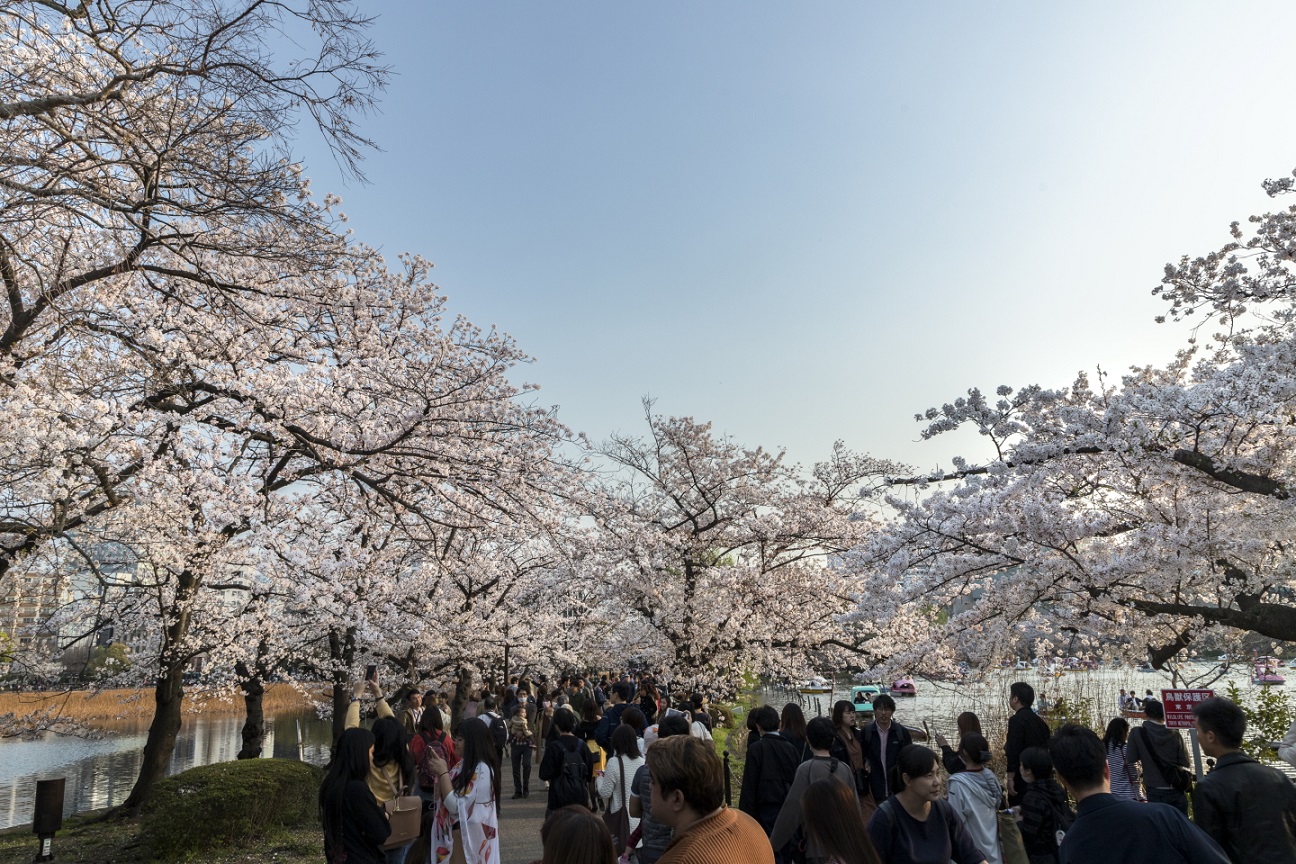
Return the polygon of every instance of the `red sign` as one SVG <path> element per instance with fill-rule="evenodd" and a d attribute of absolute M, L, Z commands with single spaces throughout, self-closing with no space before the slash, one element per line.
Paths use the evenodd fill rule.
<path fill-rule="evenodd" d="M 1168 728 L 1181 729 L 1191 729 L 1195 727 L 1195 718 L 1192 708 L 1198 703 L 1211 698 L 1215 695 L 1212 689 L 1162 689 L 1161 696 L 1165 712 L 1165 724 Z"/>

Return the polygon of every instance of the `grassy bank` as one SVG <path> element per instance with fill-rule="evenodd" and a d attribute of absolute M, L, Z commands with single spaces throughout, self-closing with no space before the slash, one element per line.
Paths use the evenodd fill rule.
<path fill-rule="evenodd" d="M 52 853 L 59 862 L 112 862 L 183 861 L 216 864 L 228 862 L 317 862 L 321 856 L 321 836 L 317 816 L 316 793 L 323 775 L 318 767 L 289 760 L 265 759 L 198 767 L 158 782 L 151 798 L 139 814 L 128 816 L 121 811 L 82 814 L 67 820 L 54 839 Z M 29 825 L 0 832 L 0 861 L 31 861 L 38 845 Z"/>
<path fill-rule="evenodd" d="M 71 818 L 54 841 L 52 850 L 56 860 L 62 864 L 132 864 L 149 860 L 143 849 L 141 833 L 142 827 L 140 820 L 117 819 L 95 822 L 93 814 Z M 323 859 L 320 829 L 315 826 L 287 831 L 263 848 L 252 850 L 210 849 L 186 859 L 190 864 L 248 864 L 266 862 L 282 864 L 318 864 Z M 17 828 L 0 831 L 0 861 L 24 862 L 34 858 L 38 848 L 35 836 L 30 833 L 30 825 Z"/>
<path fill-rule="evenodd" d="M 48 712 L 64 719 L 90 724 L 96 721 L 151 717 L 153 712 L 153 690 L 149 688 L 88 691 L 0 692 L 0 714 L 25 715 Z M 185 713 L 240 714 L 245 710 L 241 694 L 225 692 L 221 693 L 196 693 L 185 699 Z M 280 683 L 267 686 L 263 706 L 267 716 L 304 710 L 312 706 L 311 697 L 300 692 L 289 684 Z M 314 695 L 322 699 L 326 692 L 320 688 Z"/>

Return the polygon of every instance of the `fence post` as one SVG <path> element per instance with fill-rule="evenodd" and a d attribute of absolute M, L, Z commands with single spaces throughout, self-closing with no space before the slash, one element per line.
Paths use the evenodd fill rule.
<path fill-rule="evenodd" d="M 727 806 L 732 806 L 732 800 L 730 754 L 727 749 L 723 751 L 724 773 L 724 788 L 725 802 Z"/>

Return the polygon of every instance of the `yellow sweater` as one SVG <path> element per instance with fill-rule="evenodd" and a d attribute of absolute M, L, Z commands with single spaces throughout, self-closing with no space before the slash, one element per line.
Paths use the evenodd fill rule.
<path fill-rule="evenodd" d="M 381 767 L 371 764 L 367 778 L 367 784 L 379 806 L 396 797 L 392 786 L 400 793 L 405 792 L 400 772 L 400 765 L 396 763 L 390 763 Z M 345 729 L 355 728 L 360 725 L 360 701 L 352 701 L 348 707 L 345 722 Z M 379 718 L 392 717 L 393 713 L 384 698 L 376 701 L 376 712 Z"/>
<path fill-rule="evenodd" d="M 658 864 L 730 864 L 737 861 L 746 864 L 774 864 L 774 854 L 769 841 L 759 823 L 740 811 L 724 807 L 695 823 L 685 831 L 674 837 L 664 853 L 658 860 Z"/>

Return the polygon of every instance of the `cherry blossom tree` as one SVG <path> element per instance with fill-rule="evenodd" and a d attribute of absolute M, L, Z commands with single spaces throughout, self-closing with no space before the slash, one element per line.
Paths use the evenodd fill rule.
<path fill-rule="evenodd" d="M 873 621 L 848 617 L 857 600 L 851 580 L 831 560 L 862 541 L 874 527 L 874 520 L 856 494 L 859 484 L 875 482 L 898 466 L 835 446 L 830 459 L 815 466 L 808 476 L 778 453 L 746 448 L 711 431 L 710 424 L 652 414 L 652 402 L 644 401 L 649 437 L 615 436 L 600 451 L 615 472 L 592 507 L 601 536 L 586 558 L 583 576 L 603 583 L 614 614 L 638 617 L 649 627 L 621 626 L 611 632 L 643 641 L 607 647 L 623 659 L 639 654 L 657 659 L 666 672 L 684 681 L 731 682 L 742 672 L 800 674 L 812 663 L 871 666 Z"/>
<path fill-rule="evenodd" d="M 900 515 L 892 529 L 858 550 L 851 560 L 870 586 L 904 583 L 903 600 L 925 597 L 952 614 L 915 655 L 958 637 L 973 659 L 987 661 L 1014 651 L 1028 631 L 1044 650 L 1123 639 L 1159 666 L 1203 636 L 1242 631 L 1282 640 L 1296 640 L 1292 549 L 1293 418 L 1296 414 L 1296 338 L 1292 264 L 1296 209 L 1253 217 L 1249 236 L 1235 223 L 1232 241 L 1216 252 L 1168 265 L 1157 294 L 1170 301 L 1169 316 L 1183 321 L 1206 314 L 1188 346 L 1166 367 L 1133 368 L 1117 385 L 1100 376 L 1097 388 L 1083 375 L 1065 389 L 1000 387 L 993 402 L 974 389 L 964 398 L 925 413 L 925 438 L 970 425 L 990 443 L 993 456 L 986 462 L 957 461 L 952 471 L 898 481 L 927 491 L 922 500 L 892 499 Z M 1265 183 L 1271 195 L 1289 194 L 1294 184 L 1291 178 Z M 1203 345 L 1197 341 L 1213 321 L 1221 328 Z"/>

